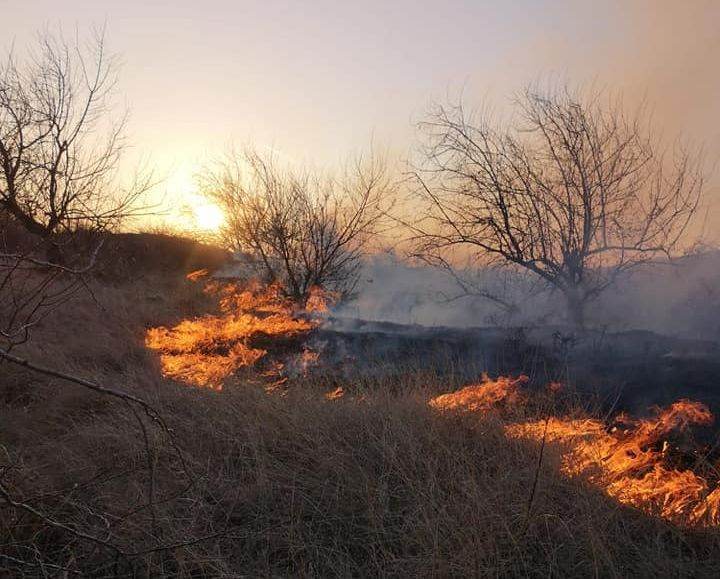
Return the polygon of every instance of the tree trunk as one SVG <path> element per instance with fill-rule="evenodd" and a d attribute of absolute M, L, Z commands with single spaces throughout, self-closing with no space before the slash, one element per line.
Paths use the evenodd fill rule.
<path fill-rule="evenodd" d="M 578 330 L 583 330 L 585 327 L 585 301 L 580 291 L 574 288 L 565 292 L 567 307 L 568 318 L 573 327 Z"/>

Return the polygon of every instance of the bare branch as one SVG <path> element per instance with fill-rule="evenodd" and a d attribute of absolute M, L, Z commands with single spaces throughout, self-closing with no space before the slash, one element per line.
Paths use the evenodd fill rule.
<path fill-rule="evenodd" d="M 223 235 L 228 245 L 245 257 L 267 281 L 279 281 L 293 298 L 303 301 L 314 286 L 321 286 L 345 296 L 352 294 L 359 275 L 360 258 L 372 236 L 378 229 L 388 205 L 392 202 L 392 187 L 384 161 L 374 156 L 356 161 L 338 178 L 310 172 L 292 171 L 279 167 L 272 156 L 264 156 L 249 148 L 241 155 L 232 154 L 202 177 L 201 183 L 206 195 L 224 208 L 227 222 Z"/>

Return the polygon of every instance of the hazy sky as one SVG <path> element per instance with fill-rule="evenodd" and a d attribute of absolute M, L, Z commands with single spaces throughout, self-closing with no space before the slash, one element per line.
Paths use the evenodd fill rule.
<path fill-rule="evenodd" d="M 67 32 L 107 22 L 109 48 L 122 56 L 121 90 L 132 111 L 130 130 L 138 154 L 149 155 L 160 167 L 173 173 L 166 186 L 171 192 L 188 188 L 197 163 L 224 149 L 230 141 L 275 147 L 291 158 L 329 165 L 374 141 L 399 153 L 408 149 L 414 135 L 412 124 L 420 118 L 430 102 L 463 93 L 465 102 L 472 105 L 488 99 L 497 103 L 527 82 L 552 72 L 579 83 L 590 81 L 624 90 L 633 96 L 645 93 L 656 108 L 656 116 L 671 133 L 681 129 L 691 138 L 704 141 L 713 156 L 720 148 L 720 2 L 712 1 L 484 1 L 356 1 L 164 0 L 0 0 L 0 40 L 21 47 L 40 28 L 61 24 Z"/>

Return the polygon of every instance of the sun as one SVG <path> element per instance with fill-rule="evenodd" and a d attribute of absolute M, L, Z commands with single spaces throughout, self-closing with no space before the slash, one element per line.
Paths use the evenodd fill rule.
<path fill-rule="evenodd" d="M 225 216 L 221 208 L 216 205 L 207 203 L 195 206 L 193 210 L 195 218 L 196 226 L 200 229 L 208 231 L 214 231 L 219 229 L 223 224 L 225 220 Z"/>

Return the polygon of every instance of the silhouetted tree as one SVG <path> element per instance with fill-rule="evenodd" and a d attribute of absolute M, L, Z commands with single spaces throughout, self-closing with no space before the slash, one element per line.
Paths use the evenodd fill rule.
<path fill-rule="evenodd" d="M 361 255 L 381 222 L 384 210 L 391 201 L 392 188 L 385 163 L 375 157 L 360 159 L 347 169 L 341 177 L 331 177 L 307 171 L 295 171 L 279 167 L 272 155 L 262 155 L 253 150 L 246 150 L 242 155 L 232 154 L 209 171 L 201 180 L 206 195 L 222 207 L 226 215 L 226 225 L 222 233 L 224 239 L 231 248 L 245 256 L 266 281 L 280 281 L 290 296 L 297 300 L 306 299 L 312 286 L 320 286 L 346 297 L 352 293 L 358 278 Z"/>
<path fill-rule="evenodd" d="M 102 230 L 115 226 L 123 219 L 142 210 L 136 203 L 150 185 L 150 175 L 137 175 L 131 187 L 123 189 L 118 186 L 116 173 L 125 144 L 124 137 L 125 117 L 112 120 L 112 97 L 116 82 L 115 61 L 106 55 L 103 33 L 96 34 L 88 43 L 67 43 L 62 35 L 46 32 L 38 35 L 36 47 L 20 60 L 12 50 L 0 65 L 0 344 L 11 345 L 28 340 L 30 330 L 48 310 L 61 304 L 83 285 L 82 275 L 94 264 L 100 245 L 98 238 L 77 235 L 78 231 Z"/>
<path fill-rule="evenodd" d="M 112 98 L 117 79 L 115 61 L 106 54 L 103 33 L 98 34 L 89 42 L 68 44 L 61 35 L 45 33 L 38 36 L 37 45 L 28 57 L 20 60 L 11 51 L 0 67 L 0 210 L 9 214 L 29 232 L 49 241 L 57 233 L 75 230 L 79 227 L 102 229 L 115 225 L 137 209 L 135 202 L 150 184 L 149 176 L 138 177 L 128 189 L 117 187 L 116 172 L 125 144 L 125 115 L 114 121 L 111 116 Z"/>
<path fill-rule="evenodd" d="M 427 136 L 420 165 L 414 174 L 425 213 L 413 224 L 415 251 L 431 261 L 448 264 L 447 254 L 455 248 L 469 249 L 479 264 L 500 263 L 531 272 L 564 295 L 572 324 L 584 326 L 586 304 L 606 289 L 622 272 L 678 250 L 700 200 L 703 183 L 701 158 L 676 145 L 669 156 L 660 149 L 643 108 L 632 114 L 626 113 L 619 101 L 596 94 L 581 95 L 565 88 L 542 92 L 528 88 L 517 100 L 512 124 L 502 127 L 489 118 L 471 119 L 460 106 L 438 106 L 422 126 Z"/>

